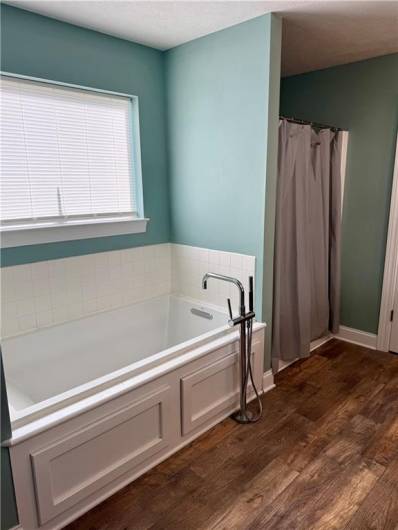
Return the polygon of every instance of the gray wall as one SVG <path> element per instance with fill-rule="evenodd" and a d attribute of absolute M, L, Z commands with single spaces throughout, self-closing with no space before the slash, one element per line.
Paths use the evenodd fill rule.
<path fill-rule="evenodd" d="M 270 59 L 268 121 L 267 165 L 266 176 L 266 184 L 264 240 L 263 287 L 262 310 L 262 316 L 267 325 L 267 330 L 265 334 L 265 358 L 264 371 L 268 370 L 271 366 L 272 325 L 273 313 L 273 279 L 274 269 L 273 265 L 275 230 L 275 220 L 278 152 L 278 137 L 280 84 L 281 66 L 281 54 L 282 20 L 274 16 L 271 28 Z"/>
<path fill-rule="evenodd" d="M 284 78 L 281 85 L 281 114 L 347 128 L 350 132 L 343 216 L 342 263 L 342 297 L 341 320 L 344 325 L 373 333 L 377 332 L 383 273 L 389 209 L 398 118 L 398 53 L 377 58 L 300 75 Z"/>

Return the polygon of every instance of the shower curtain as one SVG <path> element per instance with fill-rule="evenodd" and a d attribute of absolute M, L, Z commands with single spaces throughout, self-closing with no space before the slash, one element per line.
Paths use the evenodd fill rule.
<path fill-rule="evenodd" d="M 303 125 L 281 120 L 279 128 L 279 142 L 274 271 L 274 298 L 272 348 L 273 368 L 277 369 L 279 359 L 287 361 L 309 356 L 310 342 L 326 334 L 330 330 L 337 333 L 339 324 L 340 281 L 341 176 L 340 171 L 341 149 L 341 132 L 334 132 L 330 129 L 316 130 L 309 125 Z"/>

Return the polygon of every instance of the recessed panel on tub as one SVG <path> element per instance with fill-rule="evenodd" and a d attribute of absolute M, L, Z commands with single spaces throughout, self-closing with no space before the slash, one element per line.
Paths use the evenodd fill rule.
<path fill-rule="evenodd" d="M 170 388 L 164 386 L 158 390 L 133 402 L 127 406 L 80 430 L 46 448 L 31 455 L 40 520 L 43 524 L 121 475 L 136 468 L 148 458 L 167 447 L 171 436 L 169 419 L 170 409 L 169 403 L 170 395 Z"/>
<path fill-rule="evenodd" d="M 185 436 L 210 419 L 217 414 L 229 408 L 232 410 L 238 403 L 239 390 L 238 383 L 238 353 L 232 353 L 194 372 L 182 377 L 181 382 L 182 420 L 182 434 Z"/>

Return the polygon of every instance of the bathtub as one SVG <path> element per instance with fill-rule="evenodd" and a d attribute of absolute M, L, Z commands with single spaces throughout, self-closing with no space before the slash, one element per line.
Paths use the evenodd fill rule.
<path fill-rule="evenodd" d="M 20 521 L 23 528 L 51 530 L 62 527 L 167 457 L 236 410 L 239 406 L 238 329 L 227 326 L 227 314 L 221 309 L 181 296 L 165 295 L 131 305 L 7 339 L 3 343 L 3 356 L 13 433 L 9 445 Z M 256 383 L 261 393 L 263 384 L 264 324 L 255 322 L 253 336 L 253 369 Z"/>
<path fill-rule="evenodd" d="M 186 298 L 170 295 L 165 295 L 125 307 L 7 339 L 3 343 L 3 357 L 12 425 L 16 427 L 116 383 L 140 373 L 181 354 L 218 335 L 229 332 L 226 314 L 216 309 L 203 306 Z"/>

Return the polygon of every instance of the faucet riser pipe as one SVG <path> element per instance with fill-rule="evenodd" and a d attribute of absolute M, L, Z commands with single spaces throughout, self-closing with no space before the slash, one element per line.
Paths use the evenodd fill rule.
<path fill-rule="evenodd" d="M 247 371 L 247 363 L 248 361 L 247 356 L 251 354 L 247 350 L 246 322 L 244 321 L 240 323 L 240 410 L 233 415 L 233 419 L 239 423 L 251 423 L 252 415 L 247 409 L 247 405 L 246 401 L 247 397 L 247 388 L 248 378 L 246 377 Z"/>

